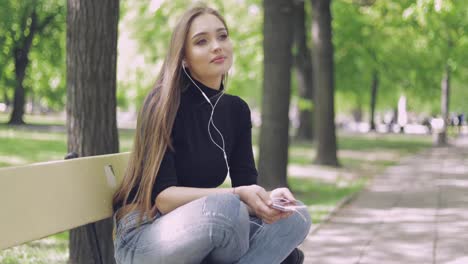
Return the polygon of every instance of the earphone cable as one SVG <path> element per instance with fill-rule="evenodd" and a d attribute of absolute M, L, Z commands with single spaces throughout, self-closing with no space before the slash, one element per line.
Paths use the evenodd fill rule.
<path fill-rule="evenodd" d="M 223 157 L 224 157 L 227 169 L 227 176 L 230 177 L 230 168 L 227 159 L 227 155 L 225 151 L 225 143 L 224 138 L 222 134 L 219 130 L 214 123 L 213 118 L 215 108 L 218 103 L 220 99 L 224 94 L 224 90 L 222 90 L 214 105 L 212 103 L 199 86 L 197 85 L 186 71 L 185 67 L 183 66 L 182 68 L 186 75 L 190 80 L 199 90 L 210 105 L 212 109 L 209 120 L 207 129 L 210 139 L 223 153 Z M 222 141 L 222 147 L 217 143 L 216 143 L 211 134 L 210 129 L 210 125 L 211 123 L 220 136 Z"/>

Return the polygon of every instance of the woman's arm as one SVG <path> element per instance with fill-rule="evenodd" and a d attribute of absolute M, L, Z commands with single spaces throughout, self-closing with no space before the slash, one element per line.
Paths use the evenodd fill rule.
<path fill-rule="evenodd" d="M 166 214 L 179 207 L 194 200 L 213 194 L 226 193 L 234 193 L 239 195 L 241 200 L 246 204 L 250 215 L 254 215 L 260 218 L 264 221 L 269 224 L 273 223 L 283 218 L 288 217 L 291 213 L 287 212 L 283 212 L 271 208 L 270 192 L 266 192 L 263 188 L 257 185 L 252 185 L 248 186 L 242 186 L 234 188 L 203 188 L 181 187 L 177 187 L 173 186 L 166 189 L 159 194 L 156 199 L 156 205 L 158 209 L 162 214 Z"/>
<path fill-rule="evenodd" d="M 156 198 L 156 205 L 158 209 L 162 214 L 166 214 L 179 207 L 194 200 L 210 195 L 214 194 L 227 193 L 234 193 L 234 188 L 203 188 L 183 187 L 171 186 L 160 193 Z"/>
<path fill-rule="evenodd" d="M 237 107 L 238 107 L 236 120 L 238 121 L 235 131 L 236 131 L 235 142 L 231 153 L 228 158 L 229 160 L 231 181 L 233 187 L 257 184 L 257 177 L 258 173 L 256 168 L 255 163 L 252 145 L 252 130 L 251 113 L 248 104 L 237 96 L 238 100 Z"/>

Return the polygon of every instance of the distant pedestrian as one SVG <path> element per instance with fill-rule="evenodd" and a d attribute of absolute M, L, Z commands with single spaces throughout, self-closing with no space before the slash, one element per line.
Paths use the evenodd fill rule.
<path fill-rule="evenodd" d="M 460 113 L 457 117 L 458 121 L 458 133 L 461 134 L 462 132 L 462 130 L 464 122 L 464 113 Z"/>

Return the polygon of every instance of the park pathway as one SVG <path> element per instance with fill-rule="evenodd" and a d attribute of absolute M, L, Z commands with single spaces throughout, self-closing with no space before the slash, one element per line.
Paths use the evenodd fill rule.
<path fill-rule="evenodd" d="M 340 209 L 315 232 L 310 234 L 301 247 L 306 254 L 305 264 L 344 264 L 348 263 L 359 264 L 443 264 L 468 264 L 468 135 L 455 141 L 451 147 L 443 148 L 434 148 L 402 160 L 400 164 L 390 168 L 380 175 L 375 177 L 370 186 L 361 192 L 349 203 Z"/>

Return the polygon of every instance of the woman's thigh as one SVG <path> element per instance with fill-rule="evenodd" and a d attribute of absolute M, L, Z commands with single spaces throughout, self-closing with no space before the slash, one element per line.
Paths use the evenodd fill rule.
<path fill-rule="evenodd" d="M 165 215 L 158 217 L 153 221 L 129 232 L 121 238 L 122 242 L 116 250 L 116 257 L 123 263 L 200 263 L 204 257 L 215 249 L 227 250 L 221 255 L 226 259 L 226 263 L 233 262 L 244 254 L 248 247 L 248 211 L 237 195 L 227 194 L 208 196 L 191 202 L 172 211 Z M 225 262 L 220 259 L 220 263 Z"/>

